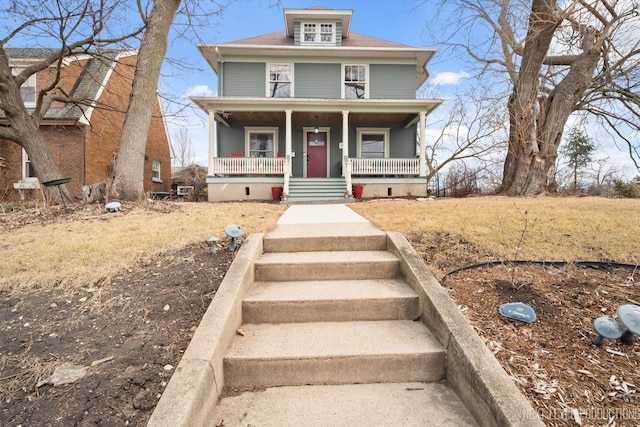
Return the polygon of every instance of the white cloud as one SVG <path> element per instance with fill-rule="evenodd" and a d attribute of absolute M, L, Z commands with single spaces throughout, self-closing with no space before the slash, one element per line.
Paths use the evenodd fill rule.
<path fill-rule="evenodd" d="M 437 73 L 429 79 L 429 84 L 433 86 L 453 85 L 457 85 L 460 81 L 469 77 L 468 73 L 462 71 L 457 73 L 451 72 L 443 72 Z"/>
<path fill-rule="evenodd" d="M 193 86 L 186 89 L 185 94 L 185 95 L 189 97 L 192 96 L 214 96 L 214 91 L 210 89 L 208 85 L 196 85 L 198 86 Z"/>

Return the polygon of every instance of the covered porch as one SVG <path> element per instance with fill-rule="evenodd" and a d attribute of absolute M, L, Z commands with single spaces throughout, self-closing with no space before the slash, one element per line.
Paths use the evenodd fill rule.
<path fill-rule="evenodd" d="M 343 184 L 342 197 L 352 198 L 354 185 L 365 185 L 377 196 L 419 195 L 426 191 L 425 124 L 427 115 L 440 104 L 440 100 L 376 100 L 268 98 L 193 98 L 194 102 L 207 112 L 209 117 L 209 153 L 208 174 L 209 200 L 246 199 L 270 199 L 273 186 L 282 187 L 282 199 L 287 200 L 291 193 L 291 180 L 340 179 Z M 273 129 L 273 137 L 265 151 L 255 150 L 248 142 L 251 129 Z M 245 129 L 243 142 L 229 142 Z M 313 157 L 317 145 L 326 147 L 319 157 Z M 318 173 L 317 166 L 318 158 L 321 162 Z M 420 148 L 416 157 L 416 144 Z"/>

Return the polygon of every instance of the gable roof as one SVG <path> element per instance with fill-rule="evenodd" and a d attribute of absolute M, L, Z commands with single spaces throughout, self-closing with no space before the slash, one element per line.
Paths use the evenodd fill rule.
<path fill-rule="evenodd" d="M 78 79 L 74 84 L 69 97 L 82 99 L 86 100 L 81 104 L 73 104 L 69 103 L 59 107 L 52 106 L 45 114 L 44 119 L 81 121 L 87 125 L 91 114 L 111 74 L 119 59 L 137 53 L 130 50 L 106 50 L 97 55 L 94 51 L 86 54 L 69 55 L 62 60 L 63 66 L 79 60 L 87 61 Z M 57 52 L 57 49 L 41 48 L 5 48 L 11 67 L 25 66 L 44 59 Z"/>

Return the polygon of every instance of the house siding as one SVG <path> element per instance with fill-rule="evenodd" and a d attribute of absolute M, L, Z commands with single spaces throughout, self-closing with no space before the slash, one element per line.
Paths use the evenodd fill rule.
<path fill-rule="evenodd" d="M 370 72 L 370 92 L 369 94 L 371 99 L 416 99 L 415 82 L 415 65 L 376 64 L 371 64 L 369 68 Z"/>
<path fill-rule="evenodd" d="M 266 66 L 264 62 L 241 63 L 237 62 L 225 62 L 223 65 L 223 72 L 224 80 L 222 89 L 224 96 L 253 97 L 266 97 Z"/>
<path fill-rule="evenodd" d="M 305 98 L 326 98 L 337 99 L 341 97 L 340 83 L 341 75 L 341 64 L 323 64 L 295 63 L 295 93 L 296 97 Z"/>

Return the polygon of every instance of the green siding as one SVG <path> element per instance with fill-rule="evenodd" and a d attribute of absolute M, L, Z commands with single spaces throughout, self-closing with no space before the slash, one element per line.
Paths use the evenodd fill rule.
<path fill-rule="evenodd" d="M 401 127 L 395 128 L 391 128 L 390 133 L 390 137 L 389 156 L 392 158 L 414 158 L 416 155 L 416 146 L 417 142 L 416 137 L 416 130 L 415 126 L 408 128 Z"/>
<path fill-rule="evenodd" d="M 223 92 L 224 96 L 253 97 L 266 97 L 266 68 L 265 63 L 249 63 L 227 62 L 224 65 L 223 75 L 224 83 Z"/>
<path fill-rule="evenodd" d="M 301 36 L 300 38 L 301 30 L 301 24 L 299 21 L 295 21 L 294 24 L 294 45 L 299 46 L 301 43 Z"/>
<path fill-rule="evenodd" d="M 415 86 L 416 82 L 416 69 L 414 65 L 371 64 L 369 68 L 370 70 L 370 90 L 369 94 L 371 99 L 416 99 L 416 94 Z"/>
<path fill-rule="evenodd" d="M 336 24 L 336 36 L 335 34 L 336 39 L 335 42 L 337 46 L 341 46 L 342 44 L 342 22 L 338 21 Z"/>
<path fill-rule="evenodd" d="M 245 151 L 244 131 L 244 127 L 233 127 L 229 128 L 222 126 L 218 126 L 218 157 L 230 157 L 232 151 Z"/>
<path fill-rule="evenodd" d="M 340 74 L 341 76 L 340 64 L 321 64 L 295 63 L 295 96 L 298 98 L 324 98 L 339 99 L 341 95 L 340 86 Z"/>

